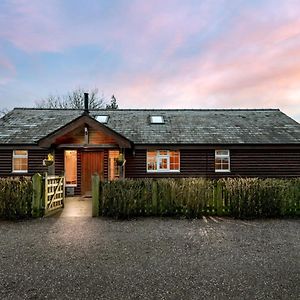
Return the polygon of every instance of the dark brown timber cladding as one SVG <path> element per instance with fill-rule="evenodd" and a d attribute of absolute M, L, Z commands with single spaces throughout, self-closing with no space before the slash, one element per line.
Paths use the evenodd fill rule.
<path fill-rule="evenodd" d="M 104 162 L 103 160 L 104 168 L 103 166 L 104 178 L 105 180 L 108 179 L 108 150 L 104 150 L 104 154 L 103 158 Z"/>
<path fill-rule="evenodd" d="M 55 152 L 55 175 L 60 175 L 64 174 L 64 150 L 60 149 L 56 149 Z"/>
<path fill-rule="evenodd" d="M 181 164 L 179 173 L 147 173 L 146 168 L 146 150 L 136 150 L 134 156 L 129 149 L 126 153 L 126 168 L 125 175 L 127 178 L 160 177 L 206 177 L 210 178 L 233 177 L 239 176 L 246 177 L 296 177 L 300 176 L 300 150 L 286 150 L 246 149 L 234 149 L 230 150 L 231 168 L 231 172 L 227 173 L 216 173 L 214 167 L 214 150 L 180 149 L 180 158 Z"/>
<path fill-rule="evenodd" d="M 7 176 L 12 175 L 12 150 L 0 150 L 0 177 L 3 176 Z"/>
<path fill-rule="evenodd" d="M 20 174 L 16 173 L 12 173 L 12 156 L 13 150 L 8 149 L 6 150 L 0 150 L 0 177 L 3 176 L 23 176 L 30 175 L 30 176 L 36 173 L 40 173 L 42 174 L 47 171 L 47 167 L 43 166 L 43 159 L 47 158 L 47 156 L 49 152 L 48 150 L 40 149 L 34 150 L 32 149 L 28 150 L 28 173 L 23 174 L 25 173 Z M 19 149 L 21 150 L 24 148 L 20 147 Z"/>
<path fill-rule="evenodd" d="M 47 172 L 48 168 L 44 166 L 43 165 L 43 160 L 46 159 L 47 159 L 48 153 L 51 151 L 42 149 L 40 150 L 28 150 L 28 170 L 30 175 L 35 175 L 33 174 L 38 173 L 42 174 L 46 172 Z"/>

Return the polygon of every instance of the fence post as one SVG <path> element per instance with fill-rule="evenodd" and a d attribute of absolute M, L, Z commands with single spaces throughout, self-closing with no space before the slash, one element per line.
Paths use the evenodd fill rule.
<path fill-rule="evenodd" d="M 94 174 L 92 177 L 92 216 L 95 217 L 99 216 L 99 200 L 100 202 L 99 195 L 99 184 L 100 182 L 98 174 Z"/>
<path fill-rule="evenodd" d="M 219 179 L 218 180 L 215 187 L 216 203 L 217 208 L 216 206 L 217 215 L 220 216 L 224 215 L 223 207 L 224 208 L 222 193 L 223 186 Z"/>
<path fill-rule="evenodd" d="M 44 181 L 45 181 L 44 184 L 44 215 L 48 214 L 47 213 L 48 207 L 48 176 L 47 172 L 45 172 Z"/>
<path fill-rule="evenodd" d="M 42 202 L 43 197 L 42 196 L 42 177 L 40 174 L 36 173 L 32 178 L 33 186 L 32 206 L 32 216 L 35 217 L 39 217 L 43 215 Z"/>
<path fill-rule="evenodd" d="M 152 182 L 152 213 L 154 213 L 154 215 L 157 215 L 158 209 L 157 189 L 158 191 L 157 186 L 157 182 L 158 181 L 154 180 Z"/>

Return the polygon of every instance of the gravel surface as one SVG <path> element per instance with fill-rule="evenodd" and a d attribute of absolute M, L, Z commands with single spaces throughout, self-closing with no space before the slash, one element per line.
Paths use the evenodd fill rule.
<path fill-rule="evenodd" d="M 271 220 L 239 221 L 227 218 L 205 218 L 200 220 L 144 219 L 128 221 L 117 221 L 98 218 L 80 217 L 57 218 L 53 217 L 19 222 L 10 222 L 0 221 L 0 299 L 172 299 L 300 299 L 300 293 L 300 238 L 300 220 Z"/>

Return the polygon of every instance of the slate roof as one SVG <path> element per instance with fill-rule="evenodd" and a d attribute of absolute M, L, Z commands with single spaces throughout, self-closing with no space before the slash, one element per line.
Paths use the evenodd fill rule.
<path fill-rule="evenodd" d="M 241 109 L 183 110 L 177 109 L 171 110 L 131 109 L 122 109 L 118 110 L 95 110 L 90 112 L 90 116 L 101 115 L 109 115 L 107 126 L 124 136 L 135 144 L 300 144 L 300 124 L 295 121 L 277 109 Z M 35 144 L 40 139 L 70 122 L 82 114 L 83 110 L 15 108 L 0 120 L 0 144 Z M 150 124 L 150 115 L 163 115 L 165 124 Z"/>

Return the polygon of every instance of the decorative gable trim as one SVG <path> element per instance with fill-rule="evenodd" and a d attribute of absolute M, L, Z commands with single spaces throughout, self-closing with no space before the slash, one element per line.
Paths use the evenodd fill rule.
<path fill-rule="evenodd" d="M 87 125 L 90 127 L 103 132 L 108 135 L 112 136 L 116 141 L 121 148 L 132 148 L 132 142 L 120 134 L 109 128 L 88 115 L 85 114 L 73 120 L 57 130 L 56 130 L 44 137 L 38 141 L 38 146 L 44 148 L 48 148 L 55 143 L 56 139 L 62 136 L 71 132 L 75 129 L 81 126 Z"/>

